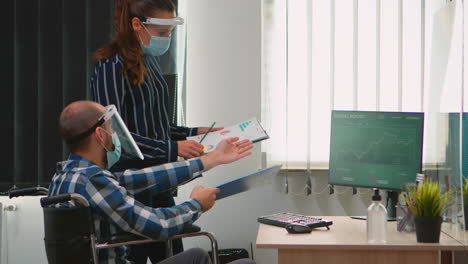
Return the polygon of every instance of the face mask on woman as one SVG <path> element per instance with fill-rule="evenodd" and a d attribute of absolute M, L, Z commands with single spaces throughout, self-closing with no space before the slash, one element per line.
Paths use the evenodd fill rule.
<path fill-rule="evenodd" d="M 164 54 L 169 49 L 171 41 L 171 37 L 166 37 L 152 36 L 149 32 L 145 26 L 143 26 L 147 32 L 151 37 L 150 41 L 148 46 L 145 46 L 141 41 L 141 45 L 144 52 L 146 54 L 154 56 L 160 56 Z"/>

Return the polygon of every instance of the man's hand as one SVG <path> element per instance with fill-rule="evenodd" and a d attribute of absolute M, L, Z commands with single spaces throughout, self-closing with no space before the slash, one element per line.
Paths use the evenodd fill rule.
<path fill-rule="evenodd" d="M 205 212 L 212 208 L 215 202 L 216 198 L 216 194 L 220 192 L 220 188 L 208 188 L 201 186 L 198 186 L 194 187 L 190 196 L 190 198 L 195 199 L 201 203 L 203 212 Z"/>
<path fill-rule="evenodd" d="M 178 156 L 189 159 L 203 155 L 203 145 L 195 141 L 191 140 L 186 140 L 184 141 L 177 141 L 178 147 Z"/>
<path fill-rule="evenodd" d="M 206 133 L 207 131 L 208 133 L 209 127 L 199 127 L 197 131 L 198 135 L 201 135 Z M 218 131 L 223 129 L 225 127 L 213 127 L 210 132 L 213 132 Z"/>
<path fill-rule="evenodd" d="M 209 153 L 201 157 L 202 163 L 203 161 L 205 171 L 210 169 L 216 166 L 223 164 L 231 163 L 247 156 L 252 153 L 247 151 L 253 148 L 253 144 L 250 140 L 246 140 L 238 141 L 240 139 L 237 137 L 222 140 L 217 146 L 216 149 Z"/>

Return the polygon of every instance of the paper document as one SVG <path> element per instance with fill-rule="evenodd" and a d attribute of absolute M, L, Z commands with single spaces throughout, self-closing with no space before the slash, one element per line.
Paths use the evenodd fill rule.
<path fill-rule="evenodd" d="M 243 192 L 258 187 L 263 186 L 267 183 L 271 182 L 272 178 L 277 175 L 282 165 L 275 165 L 275 166 L 264 169 L 228 182 L 218 186 L 215 188 L 220 188 L 221 192 L 216 195 L 218 200 L 222 199 L 229 196 Z"/>
<path fill-rule="evenodd" d="M 219 131 L 211 132 L 207 134 L 202 143 L 204 146 L 204 152 L 206 153 L 210 152 L 215 149 L 218 143 L 224 139 L 234 137 L 239 137 L 239 140 L 248 139 L 253 142 L 257 142 L 269 138 L 267 134 L 256 118 L 252 118 L 240 123 L 233 126 L 227 127 Z M 187 137 L 187 140 L 194 140 L 198 142 L 202 139 L 204 135 L 196 135 L 198 136 Z"/>

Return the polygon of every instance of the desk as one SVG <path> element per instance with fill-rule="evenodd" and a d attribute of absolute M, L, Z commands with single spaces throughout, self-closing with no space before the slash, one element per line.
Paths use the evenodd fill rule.
<path fill-rule="evenodd" d="M 278 249 L 278 264 L 303 263 L 320 263 L 327 264 L 331 263 L 348 264 L 358 263 L 362 264 L 387 263 L 391 264 L 410 263 L 436 264 L 440 263 L 442 253 L 459 250 L 465 250 L 465 246 L 461 243 L 442 232 L 440 238 L 440 243 L 417 243 L 415 233 L 400 233 L 396 231 L 396 222 L 388 222 L 388 242 L 384 245 L 367 244 L 366 229 L 366 221 L 352 219 L 346 216 L 322 217 L 331 220 L 333 224 L 328 231 L 324 229 L 317 229 L 308 234 L 288 234 L 284 228 L 268 225 L 260 224 L 256 242 L 257 248 L 268 249 Z M 442 258 L 444 264 L 446 259 Z"/>

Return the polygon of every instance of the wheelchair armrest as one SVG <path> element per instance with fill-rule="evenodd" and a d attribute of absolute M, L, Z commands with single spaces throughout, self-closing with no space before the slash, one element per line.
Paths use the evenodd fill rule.
<path fill-rule="evenodd" d="M 129 233 L 125 233 L 123 232 L 107 238 L 101 239 L 103 241 L 98 241 L 98 243 L 104 243 L 106 242 L 110 244 L 122 243 L 132 241 L 144 240 L 148 238 L 146 238 L 135 234 Z"/>
<path fill-rule="evenodd" d="M 50 205 L 68 202 L 68 201 L 72 200 L 77 202 L 83 206 L 88 207 L 90 206 L 88 200 L 87 202 L 86 198 L 79 194 L 75 193 L 65 193 L 54 196 L 48 197 L 44 197 L 40 199 L 41 206 L 44 208 L 49 206 Z"/>
<path fill-rule="evenodd" d="M 67 193 L 63 194 L 61 194 L 56 196 L 48 197 L 44 197 L 40 199 L 41 206 L 43 207 L 43 208 L 53 204 L 61 203 L 66 202 L 71 200 L 71 195 Z"/>
<path fill-rule="evenodd" d="M 132 241 L 144 240 L 148 238 L 146 238 L 135 234 L 123 232 L 110 237 L 101 239 L 102 240 L 98 243 L 102 243 L 106 242 L 110 244 L 121 243 Z M 184 228 L 178 235 L 194 233 L 201 231 L 200 227 L 196 225 L 191 225 L 184 227 Z"/>
<path fill-rule="evenodd" d="M 200 232 L 201 230 L 201 228 L 199 226 L 195 225 L 188 225 L 183 228 L 179 234 L 184 234 Z"/>
<path fill-rule="evenodd" d="M 8 192 L 9 196 L 10 199 L 16 197 L 28 195 L 47 195 L 48 193 L 48 189 L 43 187 L 28 187 L 30 188 L 25 188 L 12 190 Z"/>

